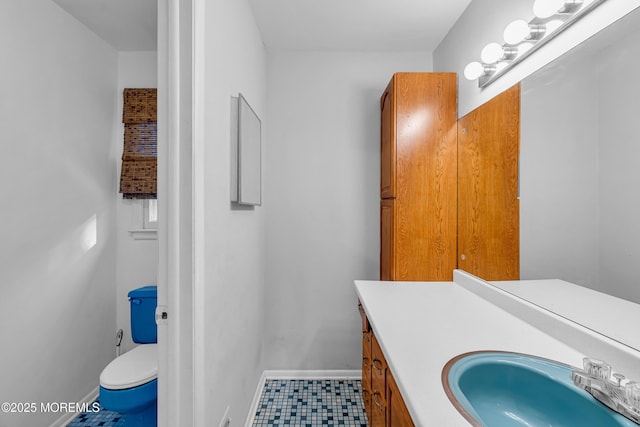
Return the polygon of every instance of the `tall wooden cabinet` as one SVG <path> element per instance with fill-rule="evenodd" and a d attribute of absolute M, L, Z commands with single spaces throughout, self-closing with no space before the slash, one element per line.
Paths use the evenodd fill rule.
<path fill-rule="evenodd" d="M 381 180 L 380 184 L 381 204 L 381 235 L 380 280 L 423 281 L 452 281 L 452 272 L 456 265 L 456 181 L 457 167 L 456 126 L 457 116 L 456 73 L 396 73 L 381 97 Z"/>

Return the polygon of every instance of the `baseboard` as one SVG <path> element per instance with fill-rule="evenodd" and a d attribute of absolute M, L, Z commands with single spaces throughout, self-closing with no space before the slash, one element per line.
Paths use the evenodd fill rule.
<path fill-rule="evenodd" d="M 65 427 L 73 421 L 80 413 L 79 412 L 75 413 L 66 413 L 57 420 L 50 425 L 50 427 Z M 79 401 L 77 403 L 81 404 L 85 404 L 89 405 L 97 399 L 99 394 L 99 387 L 95 387 L 93 390 Z"/>
<path fill-rule="evenodd" d="M 245 422 L 245 427 L 250 427 L 253 425 L 253 421 L 258 408 L 259 403 L 264 387 L 267 378 L 265 374 L 264 370 L 259 380 L 253 400 Z"/>
<path fill-rule="evenodd" d="M 267 370 L 262 373 L 245 423 L 245 427 L 252 427 L 255 416 L 265 384 L 266 380 L 271 379 L 300 380 L 322 380 L 327 379 L 336 380 L 340 379 L 349 380 L 361 380 L 362 370 Z"/>
<path fill-rule="evenodd" d="M 268 379 L 284 379 L 295 380 L 299 379 L 304 380 L 341 379 L 356 380 L 354 379 L 360 380 L 362 371 L 360 370 L 267 370 L 262 374 Z"/>

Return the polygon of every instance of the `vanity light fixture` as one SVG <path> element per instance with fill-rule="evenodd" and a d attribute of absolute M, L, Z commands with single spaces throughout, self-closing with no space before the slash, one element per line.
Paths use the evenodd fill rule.
<path fill-rule="evenodd" d="M 504 52 L 502 46 L 498 43 L 493 42 L 486 45 L 481 52 L 481 58 L 484 63 L 488 64 L 492 64 L 496 62 L 503 57 Z"/>
<path fill-rule="evenodd" d="M 479 87 L 485 87 L 504 73 L 545 44 L 562 31 L 567 28 L 606 0 L 535 0 L 533 6 L 534 17 L 528 22 L 523 19 L 516 20 L 507 25 L 503 34 L 504 44 L 493 42 L 486 45 L 481 52 L 481 62 L 475 61 L 468 64 L 464 70 L 465 77 L 469 80 L 478 80 Z"/>
<path fill-rule="evenodd" d="M 561 9 L 564 7 L 565 1 L 563 0 L 535 0 L 533 7 L 533 12 L 536 17 L 541 18 L 548 18 L 554 15 Z"/>
<path fill-rule="evenodd" d="M 503 35 L 505 42 L 510 45 L 516 45 L 526 40 L 537 40 L 544 36 L 548 29 L 547 25 L 541 24 L 529 24 L 524 20 L 520 19 L 512 22 L 505 28 Z"/>
<path fill-rule="evenodd" d="M 476 80 L 481 76 L 486 73 L 485 68 L 480 62 L 475 61 L 470 63 L 465 67 L 464 72 L 464 76 L 469 80 Z"/>
<path fill-rule="evenodd" d="M 534 44 L 530 42 L 526 42 L 519 45 L 518 46 L 518 53 L 521 57 L 522 56 L 531 50 L 534 46 Z"/>
<path fill-rule="evenodd" d="M 558 19 L 555 19 L 550 21 L 545 24 L 545 32 L 548 34 L 552 33 L 558 29 L 563 23 L 564 22 Z"/>

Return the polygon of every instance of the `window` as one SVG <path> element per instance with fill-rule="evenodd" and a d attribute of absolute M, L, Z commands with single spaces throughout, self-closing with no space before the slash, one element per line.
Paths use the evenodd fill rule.
<path fill-rule="evenodd" d="M 130 227 L 129 232 L 131 236 L 134 240 L 157 240 L 158 218 L 158 204 L 156 199 L 146 199 L 144 200 L 137 200 L 133 201 L 132 208 L 134 210 L 132 219 L 134 220 Z"/>
<path fill-rule="evenodd" d="M 147 199 L 143 201 L 143 229 L 157 229 L 158 217 L 158 210 L 157 199 Z"/>
<path fill-rule="evenodd" d="M 152 88 L 139 89 L 125 88 L 123 94 L 123 110 L 124 138 L 120 185 L 120 191 L 125 199 L 155 199 L 157 192 L 157 90 Z"/>
<path fill-rule="evenodd" d="M 125 199 L 142 199 L 142 202 L 136 202 L 131 205 L 136 211 L 134 223 L 129 231 L 132 237 L 137 240 L 151 240 L 157 238 L 158 211 L 157 200 L 157 90 L 153 88 L 126 88 L 123 92 L 123 109 L 122 120 L 124 124 L 123 147 L 120 186 L 120 191 Z"/>

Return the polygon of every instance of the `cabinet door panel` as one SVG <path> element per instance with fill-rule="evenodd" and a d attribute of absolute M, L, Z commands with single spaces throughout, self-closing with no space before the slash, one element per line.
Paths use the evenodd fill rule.
<path fill-rule="evenodd" d="M 381 175 L 380 190 L 382 199 L 395 197 L 395 176 L 396 172 L 395 135 L 395 108 L 393 100 L 394 95 L 393 88 L 393 79 L 381 97 Z"/>
<path fill-rule="evenodd" d="M 386 405 L 386 367 L 383 365 L 381 365 L 381 360 L 374 355 L 372 357 L 372 386 L 371 390 L 373 395 L 379 394 L 381 402 Z"/>
<path fill-rule="evenodd" d="M 377 392 L 381 394 L 383 400 L 386 400 L 386 377 L 387 365 L 384 356 L 375 336 L 376 335 L 372 335 L 372 372 L 373 394 Z"/>
<path fill-rule="evenodd" d="M 370 425 L 373 418 L 372 407 L 372 398 L 370 390 L 366 389 L 363 389 L 362 398 L 366 416 Z"/>
<path fill-rule="evenodd" d="M 372 382 L 371 371 L 372 367 L 371 344 L 371 340 L 372 332 L 367 332 L 363 334 L 362 376 L 362 388 L 371 391 L 372 387 Z"/>
<path fill-rule="evenodd" d="M 388 391 L 387 392 L 387 407 L 388 427 L 414 427 L 414 424 L 402 397 L 390 371 L 388 371 L 387 376 Z"/>
<path fill-rule="evenodd" d="M 386 427 L 386 420 L 387 416 L 386 412 L 387 408 L 384 402 L 380 393 L 374 392 L 372 396 L 372 401 L 371 410 L 372 416 L 370 422 L 370 427 Z"/>
<path fill-rule="evenodd" d="M 368 331 L 363 333 L 363 357 L 367 357 L 365 358 L 371 359 L 371 352 L 372 332 Z"/>
<path fill-rule="evenodd" d="M 380 280 L 386 280 L 390 281 L 395 280 L 395 249 L 394 230 L 395 224 L 394 203 L 393 199 L 381 200 L 380 217 L 381 222 L 380 231 Z"/>
<path fill-rule="evenodd" d="M 370 331 L 370 325 L 367 318 L 366 314 L 362 305 L 359 301 L 358 303 L 358 309 L 361 317 L 362 323 L 362 332 L 365 333 Z"/>
<path fill-rule="evenodd" d="M 520 101 L 520 86 L 516 85 L 465 116 L 458 121 L 458 154 L 459 158 L 458 189 L 458 264 L 461 269 L 487 280 L 518 280 L 520 275 L 519 268 L 519 219 L 518 174 Z"/>

